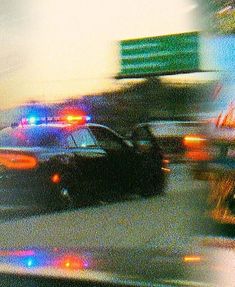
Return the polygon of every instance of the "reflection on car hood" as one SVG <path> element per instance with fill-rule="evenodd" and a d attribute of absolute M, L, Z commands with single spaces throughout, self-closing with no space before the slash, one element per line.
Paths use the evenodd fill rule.
<path fill-rule="evenodd" d="M 0 251 L 0 274 L 19 274 L 50 277 L 84 280 L 111 283 L 124 286 L 217 286 L 216 281 L 219 277 L 215 275 L 215 271 L 220 267 L 214 260 L 209 254 L 214 254 L 201 247 L 195 251 L 191 248 L 183 248 L 180 252 L 179 250 L 150 249 L 108 249 L 104 248 L 94 249 L 68 249 L 55 247 L 53 248 L 37 248 L 12 249 L 5 249 Z M 209 241 L 204 241 L 205 245 L 210 246 Z M 211 244 L 211 249 L 216 247 Z M 219 270 L 223 273 L 227 270 Z M 233 286 L 224 284 L 223 286 Z"/>

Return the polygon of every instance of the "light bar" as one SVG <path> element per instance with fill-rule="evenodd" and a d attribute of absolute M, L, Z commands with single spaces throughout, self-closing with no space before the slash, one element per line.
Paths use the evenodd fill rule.
<path fill-rule="evenodd" d="M 19 124 L 17 124 L 23 126 L 28 125 L 46 124 L 48 123 L 67 123 L 71 124 L 72 123 L 85 124 L 85 123 L 90 121 L 91 119 L 91 117 L 90 116 L 80 115 L 66 115 L 68 116 L 58 117 L 59 116 L 53 117 L 41 117 L 31 116 L 26 118 L 22 118 Z"/>
<path fill-rule="evenodd" d="M 74 116 L 71 115 L 67 116 L 67 121 L 70 122 L 76 121 L 80 121 L 84 120 L 85 117 L 83 116 Z"/>

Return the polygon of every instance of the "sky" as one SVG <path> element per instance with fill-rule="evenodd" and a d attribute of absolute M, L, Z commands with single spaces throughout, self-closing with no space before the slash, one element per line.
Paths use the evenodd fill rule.
<path fill-rule="evenodd" d="M 119 72 L 118 51 L 118 41 L 128 39 L 199 30 L 198 15 L 198 7 L 195 0 L 172 0 L 168 1 L 156 0 L 0 0 L 0 109 L 9 108 L 33 100 L 52 102 L 75 96 L 80 96 L 118 88 L 123 84 L 122 80 L 115 80 L 114 76 Z"/>

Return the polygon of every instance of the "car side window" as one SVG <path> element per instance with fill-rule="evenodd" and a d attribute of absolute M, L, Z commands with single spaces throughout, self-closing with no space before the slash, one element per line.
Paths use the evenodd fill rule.
<path fill-rule="evenodd" d="M 120 150 L 124 148 L 125 146 L 121 138 L 120 138 L 116 135 L 107 129 L 99 127 L 90 127 L 90 128 L 96 139 L 99 146 L 104 149 L 107 150 Z"/>
<path fill-rule="evenodd" d="M 88 129 L 80 129 L 72 133 L 72 136 L 75 142 L 77 147 L 83 148 L 88 147 L 95 147 L 96 145 L 96 144 L 95 140 L 91 134 Z"/>
<path fill-rule="evenodd" d="M 76 148 L 77 147 L 75 142 L 71 134 L 69 137 L 68 135 L 68 138 L 66 140 L 66 146 L 69 148 Z"/>

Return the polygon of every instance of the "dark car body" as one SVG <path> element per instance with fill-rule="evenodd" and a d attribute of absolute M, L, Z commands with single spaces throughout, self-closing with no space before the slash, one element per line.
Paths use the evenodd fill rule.
<path fill-rule="evenodd" d="M 44 124 L 9 127 L 0 131 L 0 203 L 6 205 L 56 205 L 56 202 L 79 203 L 100 199 L 113 192 L 118 194 L 132 192 L 141 186 L 141 193 L 148 194 L 148 186 L 154 181 L 154 193 L 161 192 L 163 187 L 157 183 L 162 183 L 165 175 L 162 169 L 162 157 L 159 162 L 158 154 L 154 159 L 146 153 L 139 153 L 130 143 L 125 141 L 122 137 L 110 129 L 101 125 L 91 124 L 77 125 L 69 124 L 52 123 Z"/>

